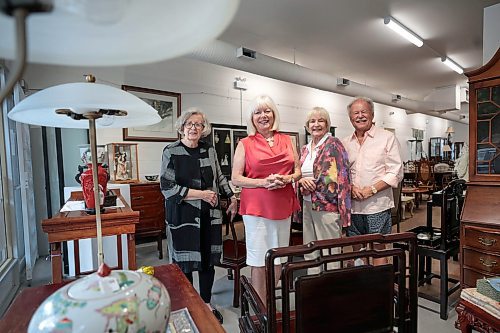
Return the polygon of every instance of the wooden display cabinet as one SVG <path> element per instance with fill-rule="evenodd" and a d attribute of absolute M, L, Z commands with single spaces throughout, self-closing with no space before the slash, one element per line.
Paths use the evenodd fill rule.
<path fill-rule="evenodd" d="M 219 124 L 212 124 L 212 133 L 205 140 L 212 144 L 216 151 L 222 173 L 229 180 L 231 177 L 232 166 L 233 162 L 234 152 L 240 139 L 241 139 L 247 136 L 246 126 Z"/>
<path fill-rule="evenodd" d="M 475 287 L 477 279 L 500 275 L 500 218 L 498 212 L 500 205 L 500 48 L 491 60 L 485 65 L 479 69 L 466 73 L 469 78 L 469 90 L 470 98 L 469 113 L 470 117 L 469 130 L 470 149 L 469 164 L 470 183 L 468 183 L 467 193 L 462 214 L 460 242 L 461 252 L 461 282 L 463 288 Z"/>

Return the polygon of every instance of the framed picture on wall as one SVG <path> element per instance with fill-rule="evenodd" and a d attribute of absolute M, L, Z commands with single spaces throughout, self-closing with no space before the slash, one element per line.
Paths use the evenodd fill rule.
<path fill-rule="evenodd" d="M 122 89 L 131 93 L 140 98 L 155 109 L 158 113 L 162 120 L 156 124 L 148 126 L 123 129 L 123 141 L 151 141 L 158 142 L 165 141 L 165 142 L 178 140 L 181 137 L 175 128 L 175 123 L 181 112 L 181 94 L 179 93 L 158 90 L 124 85 L 123 84 Z"/>
<path fill-rule="evenodd" d="M 297 132 L 291 132 L 281 131 L 279 132 L 290 136 L 292 140 L 292 143 L 295 144 L 296 150 L 297 148 L 297 153 L 301 152 L 300 151 L 299 133 Z"/>

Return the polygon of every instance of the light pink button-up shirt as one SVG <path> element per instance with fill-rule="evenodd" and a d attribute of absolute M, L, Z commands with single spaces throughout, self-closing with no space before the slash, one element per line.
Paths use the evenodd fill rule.
<path fill-rule="evenodd" d="M 373 125 L 369 131 L 365 132 L 365 138 L 363 144 L 360 144 L 355 133 L 343 139 L 343 144 L 348 153 L 350 165 L 352 184 L 360 188 L 367 186 L 371 186 L 381 180 L 392 187 L 396 188 L 403 177 L 403 168 L 400 147 L 399 143 L 393 133 L 377 127 Z M 392 188 L 387 188 L 364 200 L 352 199 L 352 214 L 374 214 L 394 207 L 394 201 Z"/>

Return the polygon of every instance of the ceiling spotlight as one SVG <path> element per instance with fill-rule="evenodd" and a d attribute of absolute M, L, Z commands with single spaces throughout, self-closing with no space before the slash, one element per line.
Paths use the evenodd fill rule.
<path fill-rule="evenodd" d="M 389 16 L 385 18 L 384 19 L 384 23 L 386 26 L 400 35 L 418 47 L 421 47 L 423 44 L 423 40 L 419 36 L 393 18 Z"/>
<path fill-rule="evenodd" d="M 442 57 L 441 60 L 443 63 L 453 70 L 459 74 L 463 74 L 463 69 L 457 64 L 447 57 Z"/>

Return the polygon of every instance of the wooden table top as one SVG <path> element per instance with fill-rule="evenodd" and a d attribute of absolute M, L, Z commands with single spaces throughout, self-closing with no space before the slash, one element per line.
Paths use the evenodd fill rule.
<path fill-rule="evenodd" d="M 42 220 L 42 230 L 48 234 L 49 242 L 72 240 L 93 237 L 91 234 L 95 234 L 96 227 L 95 216 L 90 214 L 83 210 L 60 212 L 51 218 Z M 123 203 L 125 207 L 113 208 L 105 208 L 105 212 L 101 214 L 102 227 L 104 236 L 117 234 L 115 229 L 130 227 L 122 233 L 135 232 L 135 224 L 139 223 L 139 211 L 133 211 L 121 195 L 118 189 L 111 189 Z M 72 192 L 68 201 L 83 200 L 82 191 Z M 128 230 L 132 226 L 134 230 Z M 113 232 L 107 230 L 113 228 Z"/>
<path fill-rule="evenodd" d="M 403 187 L 402 189 L 402 193 L 408 194 L 415 193 L 427 193 L 432 190 L 431 189 L 427 187 Z"/>
<path fill-rule="evenodd" d="M 197 292 L 187 279 L 178 266 L 174 264 L 168 264 L 155 267 L 155 272 L 154 276 L 164 284 L 168 291 L 171 299 L 172 311 L 187 307 L 200 333 L 209 332 L 226 332 L 205 304 Z M 71 281 L 66 281 L 60 284 L 46 285 L 37 287 L 27 288 L 21 291 L 9 308 L 4 317 L 0 321 L 0 332 L 5 333 L 15 333 L 26 332 L 29 325 L 29 321 L 40 304 L 55 291 Z"/>

